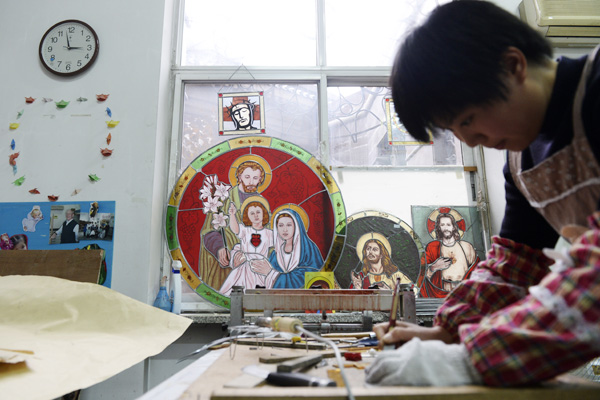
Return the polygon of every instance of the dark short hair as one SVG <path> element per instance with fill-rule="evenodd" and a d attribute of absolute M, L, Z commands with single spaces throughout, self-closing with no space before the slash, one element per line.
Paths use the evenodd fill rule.
<path fill-rule="evenodd" d="M 507 98 L 507 89 L 502 80 L 508 71 L 502 56 L 510 46 L 520 49 L 530 64 L 541 65 L 552 55 L 552 48 L 549 42 L 536 31 L 511 13 L 487 1 L 475 0 L 458 0 L 438 7 L 430 14 L 426 21 L 407 35 L 396 56 L 390 80 L 395 109 L 401 122 L 412 136 L 421 142 L 430 141 L 429 130 L 435 135 L 439 123 L 450 123 L 469 106 L 488 105 Z"/>

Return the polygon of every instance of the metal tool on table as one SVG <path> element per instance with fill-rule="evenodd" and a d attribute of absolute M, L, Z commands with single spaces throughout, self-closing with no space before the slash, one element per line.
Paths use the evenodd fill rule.
<path fill-rule="evenodd" d="M 328 387 L 337 386 L 336 382 L 332 380 L 315 377 L 307 374 L 295 372 L 273 372 L 255 365 L 243 367 L 242 372 L 265 379 L 267 383 L 279 386 L 307 386 Z"/>
<path fill-rule="evenodd" d="M 242 370 L 246 374 L 265 379 L 267 383 L 278 386 L 303 386 L 326 387 L 338 386 L 335 381 L 312 376 L 298 371 L 311 367 L 319 363 L 324 357 L 320 354 L 314 354 L 301 357 L 295 357 L 278 365 L 276 372 L 256 365 L 245 366 Z M 294 318 L 284 317 L 278 317 L 274 318 L 266 317 L 260 317 L 257 321 L 257 326 L 271 329 L 277 332 L 301 333 L 302 331 L 306 332 L 303 328 L 300 320 Z"/>
<path fill-rule="evenodd" d="M 291 372 L 300 370 L 311 367 L 317 364 L 323 360 L 323 357 L 320 353 L 315 355 L 310 355 L 296 358 L 285 361 L 277 365 L 277 372 Z"/>
<path fill-rule="evenodd" d="M 317 386 L 322 387 L 337 386 L 336 382 L 328 379 L 323 379 L 306 374 L 294 371 L 302 370 L 313 366 L 321 361 L 323 357 L 319 354 L 315 355 L 310 355 L 289 360 L 277 365 L 277 371 L 274 372 L 256 365 L 247 366 L 242 369 L 245 373 L 265 379 L 267 383 L 279 386 Z M 301 326 L 301 322 L 292 318 L 281 318 L 273 319 L 269 318 L 262 321 L 262 324 L 277 327 L 278 332 L 283 330 L 294 332 L 298 331 L 297 327 Z"/>

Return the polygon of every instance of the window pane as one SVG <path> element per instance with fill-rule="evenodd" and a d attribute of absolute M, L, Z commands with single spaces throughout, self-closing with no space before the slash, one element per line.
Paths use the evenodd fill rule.
<path fill-rule="evenodd" d="M 330 162 L 332 166 L 423 166 L 446 165 L 462 165 L 461 145 L 450 132 L 446 132 L 431 145 L 404 145 L 399 142 L 412 140 L 407 134 L 402 138 L 394 137 L 396 131 L 402 131 L 403 127 L 399 123 L 396 115 L 389 103 L 391 96 L 389 88 L 379 87 L 333 87 L 328 87 L 328 121 L 330 145 Z"/>
<path fill-rule="evenodd" d="M 427 14 L 438 4 L 447 3 L 449 0 L 372 0 L 368 1 L 360 0 L 325 0 L 326 33 L 327 47 L 327 66 L 391 66 L 400 40 L 409 28 L 422 21 Z"/>
<path fill-rule="evenodd" d="M 185 5 L 181 65 L 186 66 L 238 66 L 242 64 L 249 66 L 316 66 L 316 9 L 314 0 L 300 0 L 290 1 L 268 0 L 249 1 L 235 0 L 224 1 L 186 0 Z"/>
<path fill-rule="evenodd" d="M 227 94 L 238 93 L 261 93 L 263 97 L 264 119 L 258 126 L 264 126 L 264 135 L 283 139 L 296 144 L 317 157 L 319 156 L 319 132 L 317 90 L 317 84 L 282 84 L 274 83 L 264 84 L 252 82 L 247 84 L 239 83 L 233 84 L 191 83 L 185 84 L 184 93 L 183 129 L 182 138 L 180 173 L 200 154 L 221 142 L 237 136 L 223 136 L 219 134 L 219 94 L 226 94 L 221 103 L 223 107 L 230 107 L 233 101 L 233 97 L 227 97 Z"/>

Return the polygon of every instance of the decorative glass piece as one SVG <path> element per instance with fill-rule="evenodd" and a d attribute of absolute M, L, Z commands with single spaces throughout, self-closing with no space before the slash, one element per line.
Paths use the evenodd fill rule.
<path fill-rule="evenodd" d="M 344 246 L 346 218 L 344 203 L 337 184 L 327 169 L 313 156 L 295 144 L 267 136 L 251 136 L 232 139 L 209 149 L 191 162 L 175 184 L 169 200 L 166 216 L 167 241 L 172 259 L 182 261 L 181 276 L 197 293 L 214 304 L 229 308 L 229 277 L 238 267 L 247 269 L 248 275 L 237 279 L 252 288 L 259 282 L 265 287 L 304 288 L 306 272 L 333 271 Z M 287 251 L 292 257 L 282 257 L 281 244 L 294 243 Z M 261 215 L 261 220 L 253 220 L 257 212 Z"/>

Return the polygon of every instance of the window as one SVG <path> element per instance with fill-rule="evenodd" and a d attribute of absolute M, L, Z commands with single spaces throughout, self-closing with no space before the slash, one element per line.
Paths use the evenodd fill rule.
<path fill-rule="evenodd" d="M 324 9 L 326 33 L 327 65 L 334 66 L 391 66 L 396 48 L 403 33 L 416 23 L 420 22 L 426 14 L 438 4 L 448 1 L 415 0 L 393 1 L 385 0 L 325 0 Z"/>
<path fill-rule="evenodd" d="M 414 141 L 400 123 L 395 114 L 389 89 L 384 87 L 329 86 L 327 91 L 328 105 L 328 124 L 330 155 L 330 166 L 413 166 L 458 165 L 462 163 L 460 144 L 450 132 L 429 144 L 424 145 Z"/>
<path fill-rule="evenodd" d="M 316 66 L 316 9 L 314 0 L 281 1 L 277 0 L 243 1 L 239 0 L 225 1 L 212 1 L 190 0 L 185 2 L 181 66 L 238 66 L 242 64 L 248 66 Z"/>
<path fill-rule="evenodd" d="M 184 2 L 179 56 L 176 62 L 177 83 L 182 102 L 179 106 L 182 117 L 174 128 L 181 133 L 179 160 L 179 173 L 198 155 L 235 133 L 220 130 L 218 121 L 225 107 L 232 107 L 232 100 L 226 98 L 227 93 L 261 93 L 264 130 L 259 133 L 293 142 L 319 158 L 323 163 L 332 167 L 383 167 L 463 165 L 461 147 L 451 134 L 425 146 L 412 142 L 407 134 L 401 139 L 402 129 L 389 102 L 391 97 L 387 81 L 394 54 L 404 31 L 420 21 L 435 6 L 446 1 L 424 0 L 375 0 L 368 2 L 357 0 L 299 0 L 291 3 L 275 0 L 214 2 L 189 0 Z"/>

